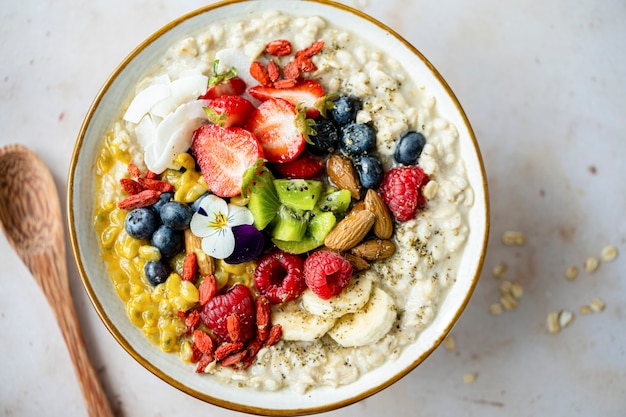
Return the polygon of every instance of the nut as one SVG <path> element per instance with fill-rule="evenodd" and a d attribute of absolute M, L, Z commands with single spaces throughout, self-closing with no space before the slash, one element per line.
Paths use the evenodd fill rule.
<path fill-rule="evenodd" d="M 199 274 L 203 276 L 214 274 L 215 270 L 215 262 L 213 258 L 205 253 L 201 248 L 201 239 L 192 233 L 190 229 L 185 229 L 184 234 L 184 240 L 186 252 L 189 253 L 193 252 L 196 253 Z"/>
<path fill-rule="evenodd" d="M 329 249 L 340 251 L 346 251 L 353 248 L 362 241 L 374 224 L 375 214 L 368 210 L 360 210 L 358 211 L 353 211 L 337 224 L 326 237 L 324 243 Z"/>
<path fill-rule="evenodd" d="M 358 256 L 351 253 L 343 253 L 343 257 L 350 262 L 351 266 L 352 266 L 353 272 L 360 272 L 369 269 L 370 265 L 368 261 Z"/>
<path fill-rule="evenodd" d="M 353 199 L 358 200 L 360 199 L 360 184 L 354 167 L 348 158 L 334 153 L 329 159 L 327 163 L 327 172 L 330 179 L 339 189 L 344 189 L 349 190 Z"/>
<path fill-rule="evenodd" d="M 375 214 L 376 218 L 373 228 L 374 234 L 381 239 L 389 239 L 393 233 L 393 222 L 389 211 L 386 205 L 376 191 L 372 189 L 368 189 L 364 200 L 365 202 L 365 208 L 369 210 Z"/>
<path fill-rule="evenodd" d="M 351 249 L 352 254 L 356 255 L 368 261 L 374 261 L 389 258 L 395 251 L 396 247 L 393 241 L 381 239 L 372 239 L 359 244 Z"/>

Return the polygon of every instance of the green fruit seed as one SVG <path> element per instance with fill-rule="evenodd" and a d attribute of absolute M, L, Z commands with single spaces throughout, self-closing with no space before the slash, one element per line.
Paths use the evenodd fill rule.
<path fill-rule="evenodd" d="M 346 211 L 349 207 L 351 202 L 351 194 L 349 190 L 339 190 L 330 193 L 322 197 L 318 202 L 318 206 L 321 211 L 325 212 L 342 213 Z"/>

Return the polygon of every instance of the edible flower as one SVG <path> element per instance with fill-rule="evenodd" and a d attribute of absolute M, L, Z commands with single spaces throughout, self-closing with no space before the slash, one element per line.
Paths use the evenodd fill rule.
<path fill-rule="evenodd" d="M 254 220 L 251 212 L 246 208 L 227 203 L 226 201 L 212 194 L 209 194 L 201 200 L 197 211 L 193 216 L 190 224 L 190 228 L 193 234 L 202 238 L 202 249 L 206 254 L 218 259 L 223 259 L 231 255 L 235 249 L 235 236 L 231 228 L 242 225 L 252 225 Z"/>

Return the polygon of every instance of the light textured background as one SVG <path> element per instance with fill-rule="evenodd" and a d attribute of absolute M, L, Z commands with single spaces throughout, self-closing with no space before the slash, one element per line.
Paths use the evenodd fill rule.
<path fill-rule="evenodd" d="M 457 344 L 455 353 L 439 348 L 420 367 L 382 393 L 327 416 L 553 416 L 623 416 L 626 409 L 626 220 L 625 154 L 626 58 L 622 44 L 626 38 L 626 3 L 622 0 L 541 1 L 451 0 L 347 1 L 392 27 L 425 54 L 449 82 L 469 116 L 482 149 L 489 180 L 492 206 L 492 233 L 484 272 L 468 308 L 452 332 Z M 208 2 L 197 0 L 56 0 L 4 0 L 0 8 L 0 145 L 17 142 L 31 147 L 51 167 L 63 199 L 70 158 L 78 130 L 91 101 L 115 66 L 141 41 L 169 21 Z M 0 238 L 0 416 L 85 415 L 82 399 L 60 332 L 40 291 L 4 238 Z M 118 416 L 240 415 L 203 403 L 169 386 L 140 366 L 119 347 L 98 319 L 71 264 L 71 288 L 91 355 Z M 507 279 L 521 282 L 525 291 L 517 310 L 492 317 L 487 308 L 499 299 L 498 283 L 490 271 L 499 261 L 509 264 Z M 583 271 L 573 283 L 564 280 L 564 271 L 573 263 L 581 267 L 588 256 L 597 255 L 607 243 L 617 246 L 621 253 L 615 261 L 602 264 L 594 275 Z M 544 322 L 549 310 L 569 309 L 577 314 L 573 323 L 556 336 L 547 332 Z M 504 246 L 499 239 L 505 230 L 522 230 L 528 241 L 521 247 Z M 606 301 L 606 311 L 586 317 L 576 312 L 594 296 Z M 465 385 L 463 375 L 475 372 L 477 379 Z"/>

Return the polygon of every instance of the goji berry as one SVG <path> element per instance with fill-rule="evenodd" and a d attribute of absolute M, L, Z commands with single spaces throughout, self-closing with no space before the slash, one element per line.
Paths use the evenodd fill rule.
<path fill-rule="evenodd" d="M 198 362 L 196 369 L 197 374 L 198 373 L 203 373 L 208 365 L 215 360 L 214 355 L 209 353 L 204 353 Z"/>
<path fill-rule="evenodd" d="M 183 262 L 182 273 L 181 279 L 185 281 L 193 281 L 195 278 L 198 266 L 197 261 L 197 257 L 195 252 L 189 252 L 185 257 Z"/>
<path fill-rule="evenodd" d="M 310 46 L 309 47 L 296 52 L 296 57 L 302 56 L 307 57 L 311 57 L 317 54 L 317 53 L 321 51 L 324 45 L 324 41 L 320 40 L 315 42 Z"/>
<path fill-rule="evenodd" d="M 215 350 L 214 355 L 215 359 L 219 361 L 234 353 L 238 352 L 242 350 L 244 346 L 244 344 L 240 342 L 228 342 L 221 345 Z"/>
<path fill-rule="evenodd" d="M 185 318 L 185 325 L 187 329 L 188 334 L 194 331 L 200 322 L 201 318 L 200 317 L 200 311 L 198 310 L 192 310 Z"/>
<path fill-rule="evenodd" d="M 230 340 L 234 342 L 238 342 L 240 338 L 241 333 L 240 326 L 240 320 L 236 314 L 230 314 L 227 319 L 227 329 Z"/>
<path fill-rule="evenodd" d="M 266 340 L 269 333 L 270 327 L 270 302 L 266 297 L 261 295 L 256 300 L 256 314 L 257 334 L 257 338 L 262 342 Z"/>
<path fill-rule="evenodd" d="M 124 178 L 120 179 L 120 184 L 125 192 L 126 192 L 131 195 L 137 194 L 144 190 L 144 187 L 136 181 L 132 179 L 128 178 Z"/>
<path fill-rule="evenodd" d="M 274 87 L 280 89 L 285 89 L 290 88 L 295 86 L 297 82 L 295 79 L 281 79 L 283 80 L 279 80 L 274 83 Z"/>
<path fill-rule="evenodd" d="M 217 293 L 216 280 L 215 276 L 211 274 L 204 277 L 203 281 L 199 287 L 199 303 L 203 306 L 209 302 L 215 295 Z"/>
<path fill-rule="evenodd" d="M 170 192 L 174 191 L 174 186 L 171 184 L 165 181 L 147 178 L 139 178 L 137 182 L 146 189 L 156 190 L 162 192 Z"/>
<path fill-rule="evenodd" d="M 130 174 L 133 179 L 137 179 L 141 177 L 141 172 L 137 166 L 135 164 L 131 163 L 128 166 L 128 170 Z"/>
<path fill-rule="evenodd" d="M 154 190 L 144 190 L 136 194 L 130 196 L 118 203 L 118 208 L 125 210 L 132 210 L 136 208 L 146 207 L 156 203 L 159 199 L 161 192 Z"/>
<path fill-rule="evenodd" d="M 296 80 L 300 78 L 301 72 L 300 74 L 300 69 L 298 65 L 295 61 L 290 61 L 283 69 L 283 74 L 286 80 L 287 79 L 291 79 Z"/>
<path fill-rule="evenodd" d="M 253 61 L 250 67 L 250 75 L 256 80 L 263 86 L 270 86 L 272 83 L 269 76 L 267 69 L 258 61 Z"/>
<path fill-rule="evenodd" d="M 237 352 L 230 355 L 220 361 L 221 366 L 228 366 L 235 365 L 240 362 L 241 362 L 244 357 L 246 356 L 247 352 L 248 351 L 242 350 L 244 351 Z"/>
<path fill-rule="evenodd" d="M 269 78 L 271 82 L 275 82 L 279 79 L 280 75 L 280 69 L 277 64 L 273 61 L 270 61 L 267 66 L 268 74 Z"/>
<path fill-rule="evenodd" d="M 279 324 L 275 324 L 277 325 L 272 326 L 267 339 L 265 342 L 265 346 L 271 346 L 277 343 L 280 339 L 282 335 L 282 326 Z"/>
<path fill-rule="evenodd" d="M 265 48 L 265 52 L 270 55 L 277 56 L 286 56 L 292 54 L 292 47 L 291 43 L 287 40 L 282 39 L 278 39 L 268 43 Z"/>
<path fill-rule="evenodd" d="M 215 344 L 213 340 L 206 332 L 199 330 L 194 330 L 193 335 L 194 345 L 203 353 L 212 353 L 215 349 Z"/>

